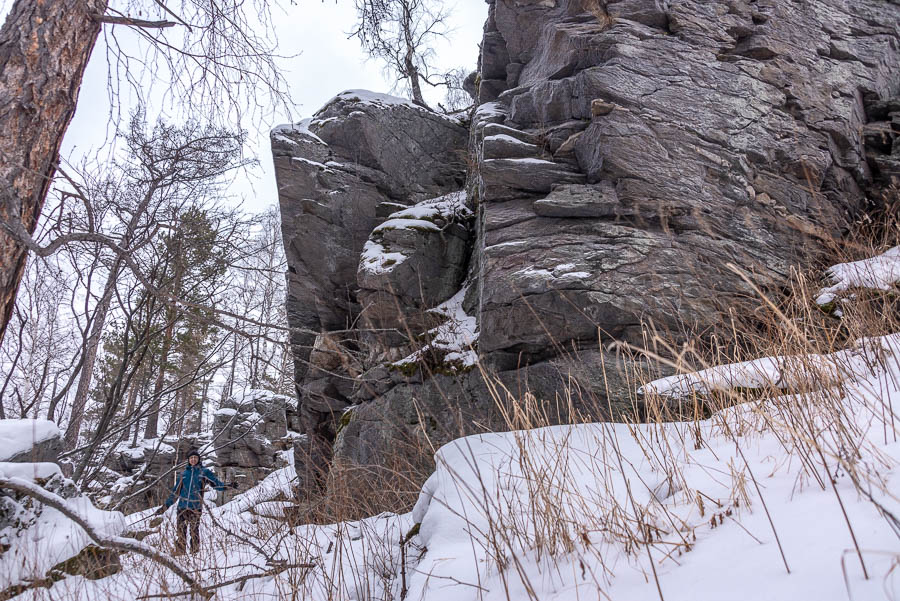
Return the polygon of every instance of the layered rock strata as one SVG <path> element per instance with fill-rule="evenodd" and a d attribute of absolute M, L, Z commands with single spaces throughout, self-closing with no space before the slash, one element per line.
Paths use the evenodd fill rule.
<path fill-rule="evenodd" d="M 410 349 L 409 339 L 432 321 L 423 312 L 455 293 L 465 273 L 469 245 L 464 202 L 427 202 L 461 190 L 465 180 L 467 130 L 457 119 L 437 114 L 392 96 L 356 90 L 337 95 L 312 117 L 298 124 L 279 127 L 271 133 L 288 265 L 288 312 L 302 422 L 308 446 L 298 449 L 298 465 L 316 468 L 301 474 L 301 489 L 308 480 L 320 481 L 321 469 L 327 466 L 341 415 L 368 380 L 360 377 L 370 364 L 403 357 Z"/>
<path fill-rule="evenodd" d="M 651 369 L 647 362 L 616 352 L 622 343 L 646 348 L 648 332 L 660 332 L 675 343 L 716 333 L 733 314 L 758 301 L 758 290 L 777 292 L 795 265 L 809 263 L 865 209 L 880 200 L 866 194 L 877 181 L 883 190 L 896 170 L 897 95 L 900 90 L 900 5 L 879 0 L 812 0 L 802 5 L 771 0 L 495 0 L 490 3 L 467 142 L 460 127 L 439 116 L 393 100 L 377 103 L 346 94 L 329 103 L 312 121 L 273 133 L 291 285 L 289 313 L 294 336 L 301 407 L 307 407 L 311 440 L 336 441 L 338 459 L 374 465 L 401 435 L 437 442 L 430 420 L 448 419 L 458 407 L 456 424 L 490 427 L 490 408 L 504 402 L 471 366 L 476 347 L 482 364 L 516 397 L 527 393 L 548 408 L 570 407 L 600 417 L 631 410 L 633 372 Z M 458 154 L 465 143 L 470 166 L 464 213 L 392 232 L 383 220 L 416 220 L 417 204 L 453 191 L 443 170 L 440 185 L 424 186 L 439 153 Z M 400 131 L 419 142 L 407 155 L 422 166 L 412 172 L 385 164 Z M 368 332 L 389 331 L 375 342 L 348 325 L 361 323 Z M 347 167 L 351 138 L 361 142 L 353 168 Z M 440 141 L 421 135 L 439 123 Z M 463 178 L 458 170 L 450 179 L 457 189 Z M 318 332 L 317 353 L 307 352 Z"/>

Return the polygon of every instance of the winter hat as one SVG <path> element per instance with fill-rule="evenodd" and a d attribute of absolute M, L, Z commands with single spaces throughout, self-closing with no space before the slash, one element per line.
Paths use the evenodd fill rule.
<path fill-rule="evenodd" d="M 192 448 L 188 453 L 187 458 L 188 459 L 193 456 L 197 456 L 199 460 L 201 458 L 199 452 L 196 448 Z"/>

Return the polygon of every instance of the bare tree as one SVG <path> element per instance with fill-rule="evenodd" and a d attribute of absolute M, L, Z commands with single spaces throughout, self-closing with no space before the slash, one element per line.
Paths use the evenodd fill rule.
<path fill-rule="evenodd" d="M 385 62 L 389 70 L 394 72 L 408 84 L 413 101 L 427 108 L 422 92 L 421 82 L 434 86 L 449 86 L 449 81 L 445 74 L 436 73 L 434 67 L 435 54 L 432 44 L 439 38 L 446 36 L 448 32 L 446 23 L 447 13 L 441 0 L 355 0 L 358 17 L 357 27 L 351 34 L 358 38 L 366 51 L 373 57 Z"/>
<path fill-rule="evenodd" d="M 0 218 L 5 222 L 18 222 L 29 234 L 34 232 L 54 172 L 62 137 L 74 113 L 81 79 L 101 27 L 96 17 L 106 10 L 107 0 L 86 0 L 82 2 L 45 2 L 18 0 L 13 6 L 0 32 L 0 132 Z M 13 313 L 16 290 L 25 268 L 26 249 L 7 233 L 0 230 L 0 340 Z"/>
<path fill-rule="evenodd" d="M 271 31 L 270 0 L 183 0 L 172 6 L 161 0 L 130 0 L 123 11 L 110 6 L 107 0 L 16 0 L 0 32 L 0 128 L 4 133 L 0 142 L 0 340 L 13 311 L 16 291 L 24 270 L 27 250 L 18 234 L 8 231 L 12 228 L 33 235 L 57 166 L 61 141 L 75 110 L 82 77 L 103 24 L 136 32 L 142 44 L 123 42 L 114 28 L 105 34 L 112 95 L 117 94 L 119 82 L 125 82 L 140 94 L 148 81 L 159 81 L 165 89 L 210 115 L 241 116 L 245 106 L 258 109 L 263 105 L 256 101 L 255 90 L 262 89 L 277 100 L 285 96 L 286 85 L 275 67 L 274 41 L 259 32 Z"/>
<path fill-rule="evenodd" d="M 111 262 L 101 296 L 93 313 L 90 333 L 84 348 L 81 375 L 74 399 L 65 438 L 65 447 L 72 450 L 77 444 L 85 405 L 93 376 L 93 370 L 102 334 L 119 277 L 126 264 L 127 255 L 151 242 L 161 229 L 176 227 L 180 207 L 199 198 L 207 198 L 218 191 L 214 179 L 246 163 L 240 156 L 243 137 L 223 129 L 191 122 L 182 127 L 173 127 L 159 123 L 152 131 L 148 130 L 141 113 L 132 118 L 129 132 L 126 138 L 128 152 L 124 160 L 115 166 L 117 171 L 110 179 L 115 185 L 100 186 L 102 192 L 111 196 L 103 198 L 89 197 L 84 188 L 76 185 L 84 205 L 86 217 L 83 223 L 76 223 L 45 247 L 49 249 L 63 240 L 75 241 L 89 235 L 102 234 L 114 243 L 118 250 Z M 111 208 L 112 231 L 108 233 L 97 231 L 103 226 L 93 217 L 93 207 L 98 201 Z M 84 229 L 73 232 L 72 227 Z"/>
<path fill-rule="evenodd" d="M 53 420 L 53 408 L 48 405 L 65 384 L 68 375 L 74 367 L 77 337 L 61 300 L 73 294 L 71 283 L 57 260 L 36 262 L 27 269 L 10 325 L 10 334 L 0 348 L 0 362 L 5 373 L 0 376 L 0 419 L 11 417 L 37 417 L 46 413 Z"/>

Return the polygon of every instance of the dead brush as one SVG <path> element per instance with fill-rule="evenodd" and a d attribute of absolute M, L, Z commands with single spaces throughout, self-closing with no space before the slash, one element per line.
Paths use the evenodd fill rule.
<path fill-rule="evenodd" d="M 631 556 L 647 555 L 650 569 L 693 549 L 697 514 L 715 527 L 726 520 L 737 523 L 757 543 L 760 539 L 741 525 L 741 511 L 764 511 L 786 570 L 791 569 L 759 480 L 786 469 L 797 473 L 796 488 L 811 486 L 830 492 L 840 506 L 862 570 L 869 575 L 835 479 L 847 476 L 860 495 L 875 501 L 874 493 L 897 499 L 882 476 L 895 466 L 872 444 L 873 431 L 883 443 L 897 441 L 897 415 L 888 395 L 872 389 L 856 392 L 873 372 L 889 372 L 900 353 L 885 347 L 875 338 L 900 331 L 897 291 L 852 291 L 840 302 L 840 318 L 814 302 L 824 284 L 819 267 L 793 271 L 783 296 L 776 297 L 754 287 L 750 279 L 741 275 L 757 295 L 754 312 L 728 314 L 729 332 L 677 346 L 648 328 L 644 348 L 621 345 L 617 350 L 631 358 L 653 359 L 650 363 L 632 360 L 630 414 L 624 415 L 631 441 L 624 440 L 610 424 L 593 428 L 595 451 L 589 458 L 578 456 L 569 438 L 545 427 L 561 423 L 584 424 L 603 410 L 603 402 L 577 386 L 568 386 L 556 399 L 539 399 L 529 392 L 516 396 L 481 366 L 494 402 L 516 444 L 508 462 L 495 467 L 498 473 L 466 487 L 490 521 L 488 531 L 480 534 L 495 570 L 516 573 L 524 583 L 535 577 L 525 568 L 527 556 L 537 558 L 542 570 L 554 570 L 554 557 L 571 554 L 592 554 L 603 568 L 594 575 L 599 587 L 611 577 L 614 568 L 603 563 L 610 545 L 618 546 Z M 659 374 L 653 363 L 682 375 L 762 358 L 772 357 L 770 368 L 747 384 L 740 378 L 713 378 L 684 395 L 635 393 Z M 731 490 L 724 498 L 713 498 L 693 485 L 686 470 L 689 451 L 702 449 L 727 440 L 736 451 L 723 477 Z M 900 242 L 900 226 L 896 220 L 875 229 L 867 222 L 866 233 L 881 232 L 881 238 L 833 245 L 830 264 L 871 257 Z M 764 434 L 772 434 L 784 453 L 773 462 L 770 473 L 754 473 L 744 453 Z M 659 479 L 655 481 L 628 480 L 623 497 L 619 480 L 629 471 L 624 444 L 634 445 Z M 594 480 L 587 485 L 572 482 L 573 465 L 588 463 Z M 492 480 L 509 480 L 499 493 Z"/>

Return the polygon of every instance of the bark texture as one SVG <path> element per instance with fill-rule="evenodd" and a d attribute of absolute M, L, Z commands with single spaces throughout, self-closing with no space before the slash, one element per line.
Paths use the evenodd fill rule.
<path fill-rule="evenodd" d="M 30 233 L 34 231 L 53 175 L 62 138 L 73 115 L 83 74 L 101 26 L 96 16 L 104 14 L 107 0 L 80 0 L 76 2 L 45 0 L 16 0 L 0 32 L 0 132 L 0 218 L 3 222 L 20 221 Z M 26 261 L 26 249 L 0 228 L 0 341 L 4 333 L 13 309 L 17 289 Z"/>

